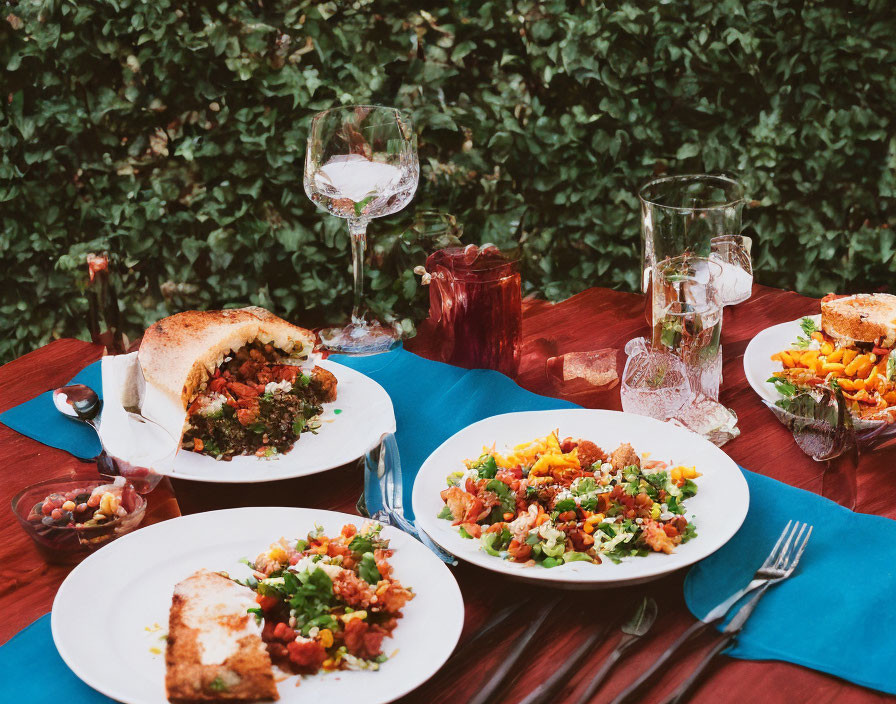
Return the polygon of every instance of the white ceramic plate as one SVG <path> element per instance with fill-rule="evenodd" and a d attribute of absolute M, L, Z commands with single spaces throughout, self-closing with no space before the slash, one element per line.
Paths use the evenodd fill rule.
<path fill-rule="evenodd" d="M 168 614 L 174 585 L 200 568 L 224 570 L 236 577 L 248 576 L 249 568 L 237 561 L 244 556 L 252 559 L 280 537 L 302 537 L 318 523 L 333 535 L 346 523 L 363 524 L 363 518 L 334 512 L 295 508 L 241 508 L 190 515 L 162 522 L 128 534 L 91 555 L 71 572 L 56 593 L 51 619 L 53 639 L 65 663 L 88 685 L 108 696 L 127 704 L 159 704 L 166 701 L 163 633 L 167 632 Z M 375 672 L 342 671 L 305 677 L 297 688 L 295 675 L 277 685 L 283 704 L 324 701 L 328 704 L 387 703 L 420 686 L 442 666 L 454 649 L 464 622 L 464 604 L 454 576 L 432 552 L 404 533 L 386 526 L 382 534 L 391 541 L 396 578 L 416 592 L 392 636 L 384 641 L 384 653 L 399 651 Z M 162 649 L 162 655 L 149 652 L 153 647 Z M 162 629 L 148 631 L 157 623 Z"/>
<path fill-rule="evenodd" d="M 745 374 L 749 384 L 760 397 L 772 403 L 782 398 L 773 385 L 767 381 L 776 372 L 784 368 L 781 362 L 772 360 L 771 356 L 790 347 L 800 336 L 804 336 L 800 323 L 800 319 L 770 327 L 762 331 L 751 340 L 745 351 L 743 359 Z M 807 316 L 813 320 L 820 327 L 821 315 Z"/>
<path fill-rule="evenodd" d="M 720 449 L 691 432 L 647 417 L 606 410 L 571 409 L 512 413 L 496 416 L 474 423 L 445 441 L 423 464 L 414 484 L 413 507 L 417 522 L 434 541 L 458 557 L 482 567 L 527 581 L 574 588 L 612 587 L 652 580 L 693 563 L 711 554 L 727 542 L 741 526 L 749 506 L 748 486 L 737 465 Z M 628 441 L 638 453 L 649 452 L 652 459 L 672 460 L 677 464 L 693 465 L 704 475 L 697 479 L 698 494 L 687 501 L 687 517 L 694 521 L 698 535 L 669 555 L 653 553 L 645 557 L 627 558 L 617 565 L 606 559 L 601 565 L 572 562 L 553 568 L 527 567 L 490 555 L 479 549 L 478 541 L 462 538 L 450 521 L 436 518 L 443 505 L 439 494 L 446 486 L 446 475 L 463 468 L 463 459 L 480 457 L 483 446 L 495 445 L 500 450 L 547 434 L 557 428 L 561 437 L 572 436 L 591 440 L 608 452 Z"/>
<path fill-rule="evenodd" d="M 336 402 L 323 404 L 322 425 L 317 434 L 303 433 L 289 453 L 271 459 L 248 456 L 238 456 L 229 461 L 218 461 L 211 457 L 188 451 L 179 451 L 170 470 L 160 469 L 160 473 L 192 481 L 226 483 L 255 483 L 299 477 L 343 466 L 359 458 L 378 444 L 383 434 L 396 431 L 396 424 L 391 399 L 380 385 L 368 377 L 346 366 L 324 359 L 318 365 L 333 373 L 338 380 Z M 123 412 L 120 405 L 112 405 L 121 393 L 109 392 L 119 378 L 114 367 L 118 358 L 108 357 L 103 359 L 104 404 L 103 425 L 112 424 Z M 154 418 L 164 425 L 180 427 L 183 419 L 180 415 L 175 418 Z M 179 408 L 161 411 L 172 416 L 180 412 Z"/>

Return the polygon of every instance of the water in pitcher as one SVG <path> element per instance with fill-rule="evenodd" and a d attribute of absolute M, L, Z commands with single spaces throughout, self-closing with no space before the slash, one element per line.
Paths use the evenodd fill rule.
<path fill-rule="evenodd" d="M 516 261 L 492 245 L 443 248 L 430 255 L 426 263 L 426 270 L 431 277 L 430 290 L 430 318 L 435 325 L 442 361 L 468 368 L 494 369 L 512 377 L 519 369 L 522 323 L 521 300 L 521 278 Z"/>

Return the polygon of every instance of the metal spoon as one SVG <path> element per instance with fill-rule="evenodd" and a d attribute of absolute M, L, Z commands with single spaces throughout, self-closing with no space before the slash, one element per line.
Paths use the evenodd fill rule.
<path fill-rule="evenodd" d="M 94 390 L 84 384 L 73 384 L 53 390 L 53 401 L 57 410 L 64 416 L 87 423 L 99 433 L 99 429 L 96 420 L 102 408 L 102 401 Z"/>

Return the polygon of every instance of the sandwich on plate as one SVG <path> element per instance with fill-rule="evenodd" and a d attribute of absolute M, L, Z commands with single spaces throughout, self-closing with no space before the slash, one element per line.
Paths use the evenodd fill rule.
<path fill-rule="evenodd" d="M 137 356 L 148 388 L 152 388 L 168 408 L 176 408 L 184 420 L 180 431 L 182 448 L 224 460 L 240 455 L 272 457 L 289 451 L 303 432 L 317 432 L 324 403 L 336 400 L 336 378 L 332 373 L 315 365 L 315 333 L 289 323 L 260 307 L 214 311 L 188 311 L 165 318 L 147 329 Z"/>
<path fill-rule="evenodd" d="M 853 295 L 844 297 L 829 296 L 822 300 L 820 326 L 811 318 L 803 318 L 801 326 L 805 334 L 797 338 L 789 348 L 773 355 L 772 359 L 781 362 L 783 369 L 775 373 L 770 380 L 786 400 L 798 391 L 823 386 L 841 390 L 853 416 L 863 420 L 896 422 L 896 296 L 878 293 Z"/>

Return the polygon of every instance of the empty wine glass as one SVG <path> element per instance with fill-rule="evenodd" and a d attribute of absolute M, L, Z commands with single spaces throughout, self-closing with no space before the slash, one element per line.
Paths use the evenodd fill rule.
<path fill-rule="evenodd" d="M 351 240 L 354 284 L 354 300 L 350 324 L 344 327 L 328 328 L 320 332 L 322 346 L 331 351 L 357 355 L 372 354 L 388 350 L 398 340 L 396 331 L 366 317 L 362 308 L 363 292 L 363 268 L 367 226 L 371 218 L 387 216 L 402 209 L 410 202 L 418 186 L 419 172 L 416 137 L 409 119 L 395 108 L 378 106 L 346 106 L 320 112 L 313 118 L 307 146 L 304 175 L 304 186 L 307 196 L 321 209 L 333 215 L 347 219 Z"/>

